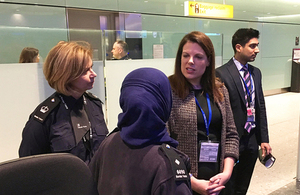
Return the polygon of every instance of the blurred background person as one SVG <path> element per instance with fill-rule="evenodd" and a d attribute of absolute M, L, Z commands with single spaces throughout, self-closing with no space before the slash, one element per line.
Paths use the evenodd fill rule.
<path fill-rule="evenodd" d="M 166 127 L 166 123 L 171 112 L 172 102 L 171 88 L 167 76 L 159 70 L 151 68 L 141 68 L 133 71 L 126 76 L 122 84 L 120 98 L 120 106 L 122 110 L 118 117 L 118 126 L 102 143 L 89 165 L 90 168 L 98 187 L 99 194 L 104 195 L 127 195 L 132 194 L 137 195 L 188 195 L 193 193 L 190 188 L 189 165 L 189 161 L 187 156 L 173 147 L 177 146 L 178 142 L 171 138 L 168 133 Z"/>
<path fill-rule="evenodd" d="M 77 156 L 87 163 L 89 163 L 91 158 L 108 132 L 108 130 L 104 119 L 101 100 L 87 91 L 93 88 L 94 81 L 97 74 L 93 71 L 92 52 L 89 44 L 85 42 L 67 42 L 61 41 L 54 47 L 50 51 L 46 58 L 43 69 L 45 77 L 49 84 L 56 92 L 39 105 L 30 116 L 28 121 L 25 126 L 22 133 L 22 139 L 19 151 L 19 157 L 48 153 L 65 152 L 73 154 Z"/>
<path fill-rule="evenodd" d="M 19 62 L 20 63 L 38 63 L 40 61 L 39 50 L 35 48 L 29 47 L 25 47 L 22 51 L 20 55 Z"/>
<path fill-rule="evenodd" d="M 125 41 L 121 40 L 117 40 L 113 45 L 113 48 L 111 52 L 112 52 L 113 56 L 113 60 L 127 60 L 131 59 L 128 54 L 129 53 L 129 49 L 127 43 Z"/>
<path fill-rule="evenodd" d="M 175 61 L 175 73 L 169 77 L 173 94 L 173 106 L 170 118 L 167 124 L 171 137 L 175 139 L 179 142 L 178 149 L 188 155 L 191 161 L 191 183 L 194 194 L 219 194 L 231 176 L 234 164 L 237 160 L 239 156 L 239 137 L 235 126 L 227 89 L 215 76 L 215 54 L 213 45 L 209 37 L 202 32 L 194 31 L 184 36 L 180 42 Z"/>

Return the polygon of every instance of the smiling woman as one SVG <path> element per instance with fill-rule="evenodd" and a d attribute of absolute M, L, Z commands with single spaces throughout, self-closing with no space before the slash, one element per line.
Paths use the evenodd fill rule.
<path fill-rule="evenodd" d="M 67 152 L 77 156 L 87 163 L 89 163 L 94 153 L 108 132 L 103 116 L 102 103 L 99 99 L 92 94 L 85 91 L 93 88 L 94 80 L 97 75 L 92 68 L 92 54 L 89 43 L 83 42 L 67 42 L 61 41 L 54 47 L 50 51 L 46 58 L 43 69 L 45 77 L 49 84 L 56 92 L 39 105 L 31 115 L 23 130 L 21 145 L 19 151 L 19 157 L 40 154 L 62 152 Z"/>

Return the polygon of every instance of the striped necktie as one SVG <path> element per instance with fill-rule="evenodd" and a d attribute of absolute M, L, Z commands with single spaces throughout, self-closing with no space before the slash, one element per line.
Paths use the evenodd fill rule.
<path fill-rule="evenodd" d="M 250 74 L 246 66 L 243 66 L 244 74 L 244 81 L 246 86 L 244 88 L 246 104 L 246 108 L 250 107 L 249 103 L 250 103 L 251 87 L 251 81 Z M 246 122 L 244 128 L 248 131 L 246 132 L 250 133 L 252 127 L 251 122 Z M 247 93 L 247 89 L 248 87 L 248 91 Z M 248 93 L 249 91 L 249 95 Z"/>

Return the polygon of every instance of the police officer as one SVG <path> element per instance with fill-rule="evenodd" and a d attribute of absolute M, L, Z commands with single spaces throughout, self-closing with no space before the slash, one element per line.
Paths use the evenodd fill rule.
<path fill-rule="evenodd" d="M 39 105 L 31 115 L 23 130 L 22 137 L 22 141 L 19 150 L 19 157 L 49 153 L 65 152 L 73 154 L 77 156 L 87 163 L 89 163 L 93 155 L 105 137 L 108 131 L 104 118 L 102 108 L 102 102 L 96 96 L 86 91 L 93 88 L 94 81 L 97 74 L 93 71 L 92 54 L 89 43 L 84 42 L 67 42 L 61 41 L 54 47 L 50 51 L 46 58 L 43 69 L 45 77 L 49 84 L 56 92 Z"/>

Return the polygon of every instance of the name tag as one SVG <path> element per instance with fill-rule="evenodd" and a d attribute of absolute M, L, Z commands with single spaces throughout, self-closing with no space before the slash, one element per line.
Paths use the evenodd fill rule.
<path fill-rule="evenodd" d="M 253 122 L 254 124 L 255 120 L 255 108 L 251 107 L 249 108 L 247 108 L 247 122 Z"/>
<path fill-rule="evenodd" d="M 200 142 L 200 147 L 199 162 L 217 162 L 218 160 L 218 155 L 219 143 L 217 142 L 208 142 L 202 141 L 204 142 Z"/>

